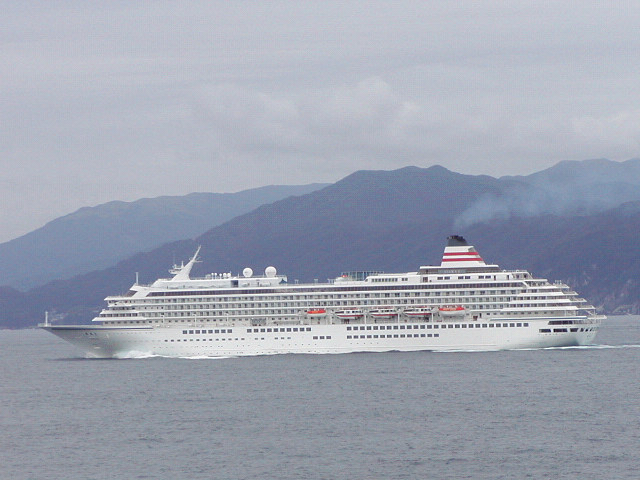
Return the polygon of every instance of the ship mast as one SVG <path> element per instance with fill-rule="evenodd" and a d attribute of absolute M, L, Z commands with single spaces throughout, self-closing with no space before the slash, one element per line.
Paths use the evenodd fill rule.
<path fill-rule="evenodd" d="M 197 249 L 193 256 L 186 265 L 182 264 L 179 266 L 175 265 L 169 272 L 175 275 L 170 281 L 181 281 L 190 280 L 190 272 L 194 264 L 198 261 L 197 258 L 201 248 L 199 245 Z"/>

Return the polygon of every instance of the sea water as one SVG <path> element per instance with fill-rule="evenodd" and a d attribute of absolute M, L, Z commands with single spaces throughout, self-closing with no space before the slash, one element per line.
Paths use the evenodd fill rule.
<path fill-rule="evenodd" d="M 59 338 L 40 330 L 0 331 L 0 478 L 15 479 L 434 479 L 507 479 L 522 478 L 637 479 L 640 475 L 640 317 L 612 317 L 605 322 L 596 338 L 597 346 L 496 352 L 414 353 L 371 353 L 332 355 L 290 355 L 213 359 L 165 359 L 90 360 Z"/>

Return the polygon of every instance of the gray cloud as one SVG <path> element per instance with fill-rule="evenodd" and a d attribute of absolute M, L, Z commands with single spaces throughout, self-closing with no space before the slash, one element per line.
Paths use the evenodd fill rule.
<path fill-rule="evenodd" d="M 463 173 L 499 175 L 533 172 L 562 160 L 602 157 L 620 160 L 638 156 L 640 137 L 640 42 L 636 28 L 640 20 L 640 4 L 615 5 L 598 2 L 520 2 L 505 6 L 503 2 L 403 2 L 395 4 L 368 2 L 269 2 L 259 3 L 205 2 L 140 4 L 136 3 L 37 2 L 5 4 L 0 26 L 0 161 L 3 210 L 0 214 L 0 242 L 78 208 L 111 200 L 203 191 L 234 191 L 266 184 L 335 181 L 357 169 L 439 164 Z"/>

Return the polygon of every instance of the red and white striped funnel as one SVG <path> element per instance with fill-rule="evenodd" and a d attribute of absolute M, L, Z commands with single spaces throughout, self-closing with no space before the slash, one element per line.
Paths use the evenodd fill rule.
<path fill-rule="evenodd" d="M 472 267 L 485 266 L 485 263 L 473 246 L 467 244 L 466 240 L 462 236 L 456 235 L 448 237 L 448 243 L 445 248 L 442 260 L 441 267 L 457 268 L 464 267 Z"/>

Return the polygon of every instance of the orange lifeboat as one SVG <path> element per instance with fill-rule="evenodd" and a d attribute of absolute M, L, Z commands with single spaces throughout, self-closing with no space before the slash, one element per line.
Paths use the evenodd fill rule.
<path fill-rule="evenodd" d="M 465 311 L 465 308 L 461 306 L 455 306 L 451 305 L 453 306 L 442 306 L 438 308 L 439 312 L 442 316 L 460 316 L 464 315 Z"/>

